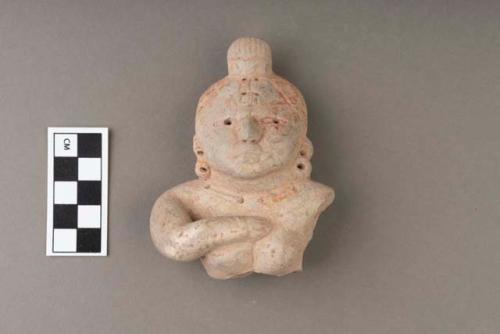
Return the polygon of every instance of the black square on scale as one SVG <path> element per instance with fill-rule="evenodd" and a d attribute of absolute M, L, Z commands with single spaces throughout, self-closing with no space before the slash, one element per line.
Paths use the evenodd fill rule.
<path fill-rule="evenodd" d="M 101 157 L 101 133 L 79 133 L 78 136 L 78 157 Z"/>
<path fill-rule="evenodd" d="M 56 204 L 54 205 L 53 218 L 53 228 L 77 228 L 77 222 L 78 218 L 77 205 Z"/>
<path fill-rule="evenodd" d="M 54 157 L 54 181 L 70 181 L 78 179 L 78 158 L 72 157 Z"/>
<path fill-rule="evenodd" d="M 101 249 L 101 229 L 97 228 L 82 228 L 77 230 L 77 252 L 99 253 Z"/>
<path fill-rule="evenodd" d="M 78 205 L 101 205 L 101 181 L 78 181 Z"/>

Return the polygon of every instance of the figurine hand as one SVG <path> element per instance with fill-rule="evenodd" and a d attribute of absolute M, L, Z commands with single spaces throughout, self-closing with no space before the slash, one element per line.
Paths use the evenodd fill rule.
<path fill-rule="evenodd" d="M 208 273 L 211 277 L 222 279 L 238 276 L 242 276 L 252 272 L 253 254 L 253 247 L 257 240 L 262 240 L 265 236 L 269 235 L 270 229 L 270 225 L 267 220 L 257 217 L 247 216 L 249 217 L 237 217 L 244 225 L 247 231 L 241 234 L 246 235 L 245 240 L 233 242 L 215 248 L 210 251 L 202 258 L 202 262 Z M 230 233 L 235 231 L 230 230 Z"/>

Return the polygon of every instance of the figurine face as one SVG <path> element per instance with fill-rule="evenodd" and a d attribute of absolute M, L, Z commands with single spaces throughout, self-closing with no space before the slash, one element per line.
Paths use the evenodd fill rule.
<path fill-rule="evenodd" d="M 222 86 L 215 94 L 208 93 L 208 97 L 200 102 L 199 112 L 197 116 L 196 137 L 202 148 L 204 157 L 210 168 L 237 178 L 255 178 L 280 169 L 294 162 L 298 154 L 300 142 L 305 136 L 306 126 L 305 122 L 295 108 L 284 101 L 280 93 L 268 78 L 240 78 L 238 79 L 224 79 Z"/>

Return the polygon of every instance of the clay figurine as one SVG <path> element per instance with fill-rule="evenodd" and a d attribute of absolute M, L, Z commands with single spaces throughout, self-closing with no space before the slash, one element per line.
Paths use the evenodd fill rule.
<path fill-rule="evenodd" d="M 258 38 L 239 38 L 232 43 L 227 52 L 228 76 L 213 84 L 201 97 L 197 107 L 193 147 L 197 160 L 195 169 L 198 179 L 181 184 L 167 191 L 158 198 L 152 210 L 150 225 L 152 239 L 159 252 L 169 258 L 180 261 L 200 259 L 209 275 L 218 279 L 242 277 L 254 272 L 279 276 L 302 270 L 303 254 L 311 238 L 319 215 L 334 201 L 334 190 L 310 179 L 313 146 L 306 136 L 307 126 L 307 108 L 300 91 L 289 82 L 273 73 L 270 46 Z"/>

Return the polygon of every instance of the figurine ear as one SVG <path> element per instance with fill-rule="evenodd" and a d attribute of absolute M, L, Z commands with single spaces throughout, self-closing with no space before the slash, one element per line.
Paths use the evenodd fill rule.
<path fill-rule="evenodd" d="M 200 144 L 198 138 L 197 140 L 196 134 L 193 138 L 193 150 L 195 154 L 198 158 L 199 159 L 202 155 L 203 157 L 204 153 L 203 149 Z"/>
<path fill-rule="evenodd" d="M 301 144 L 301 147 L 299 151 L 299 156 L 305 159 L 309 160 L 312 158 L 313 152 L 313 147 L 311 142 L 306 136 Z"/>
<path fill-rule="evenodd" d="M 311 142 L 306 136 L 302 143 L 299 151 L 299 155 L 297 158 L 296 165 L 297 173 L 303 177 L 310 178 L 312 167 L 310 160 L 313 154 L 313 147 Z"/>
<path fill-rule="evenodd" d="M 195 134 L 193 138 L 193 150 L 197 158 L 197 160 L 195 168 L 195 172 L 198 177 L 205 180 L 209 178 L 210 174 L 210 168 L 204 157 L 204 151 Z"/>

